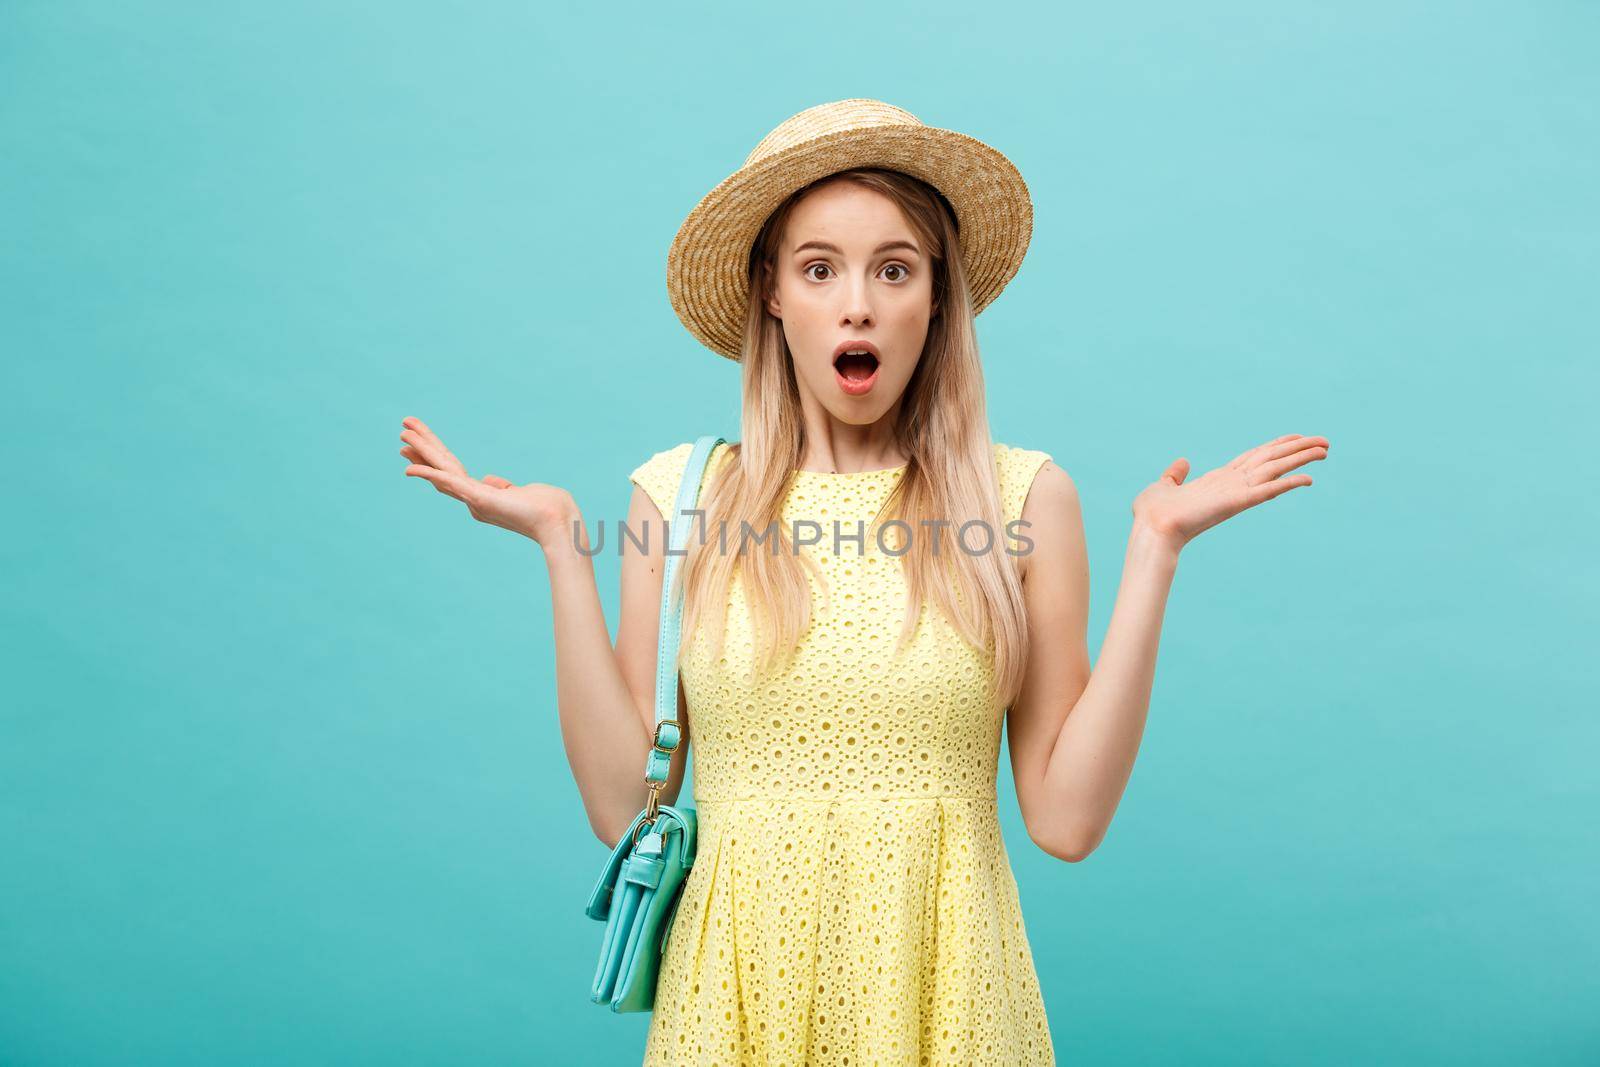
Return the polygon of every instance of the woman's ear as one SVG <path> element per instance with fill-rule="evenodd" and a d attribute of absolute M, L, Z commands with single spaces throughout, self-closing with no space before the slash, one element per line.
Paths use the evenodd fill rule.
<path fill-rule="evenodd" d="M 781 308 L 778 299 L 775 293 L 771 293 L 767 298 L 765 303 L 768 311 L 773 317 L 782 320 Z"/>

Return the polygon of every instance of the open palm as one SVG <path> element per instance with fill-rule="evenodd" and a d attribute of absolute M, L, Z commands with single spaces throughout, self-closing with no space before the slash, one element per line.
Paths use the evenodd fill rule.
<path fill-rule="evenodd" d="M 412 462 L 403 472 L 408 476 L 424 478 L 432 483 L 436 489 L 465 503 L 473 518 L 529 537 L 543 544 L 548 536 L 559 531 L 577 509 L 570 494 L 557 486 L 541 483 L 519 486 L 502 477 L 490 474 L 476 480 L 435 433 L 417 417 L 406 417 L 402 422 L 400 454 Z"/>
<path fill-rule="evenodd" d="M 1135 517 L 1155 532 L 1172 538 L 1179 547 L 1212 526 L 1247 509 L 1295 488 L 1313 484 L 1309 473 L 1282 479 L 1284 473 L 1328 456 L 1329 441 L 1324 437 L 1289 434 L 1249 449 L 1225 464 L 1185 484 L 1190 465 L 1186 459 L 1175 460 L 1157 481 L 1142 491 L 1132 505 Z"/>

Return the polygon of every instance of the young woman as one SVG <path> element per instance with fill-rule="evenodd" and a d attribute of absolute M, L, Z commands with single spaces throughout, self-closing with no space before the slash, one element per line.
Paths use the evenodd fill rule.
<path fill-rule="evenodd" d="M 678 316 L 699 340 L 742 366 L 742 440 L 715 450 L 701 484 L 702 521 L 685 557 L 679 722 L 694 750 L 699 849 L 664 946 L 646 1063 L 1054 1063 L 1049 1027 L 995 803 L 999 741 L 1004 724 L 1020 808 L 1031 840 L 1054 857 L 1078 862 L 1103 839 L 1131 773 L 1146 719 L 1164 607 L 1181 548 L 1205 528 L 1312 480 L 1289 472 L 1327 456 L 1327 439 L 1291 434 L 1260 444 L 1192 482 L 1181 458 L 1137 496 L 1120 589 L 1098 663 L 1091 669 L 1086 643 L 1089 585 L 1083 527 L 1073 481 L 1046 453 L 991 442 L 973 318 L 1017 272 L 1031 235 L 1032 206 L 1017 170 L 993 148 L 877 101 L 848 100 L 809 109 L 783 123 L 687 217 L 669 256 L 669 291 Z M 425 423 L 404 419 L 406 472 L 465 502 L 474 517 L 538 540 L 548 561 L 553 595 L 559 713 L 567 752 L 594 832 L 612 846 L 644 804 L 641 769 L 650 749 L 664 537 L 622 554 L 622 613 L 615 649 L 609 639 L 578 507 L 559 487 L 472 477 Z M 692 443 L 682 442 L 637 466 L 628 522 L 638 532 L 670 515 Z M 678 745 L 661 803 L 677 798 L 689 745 Z"/>

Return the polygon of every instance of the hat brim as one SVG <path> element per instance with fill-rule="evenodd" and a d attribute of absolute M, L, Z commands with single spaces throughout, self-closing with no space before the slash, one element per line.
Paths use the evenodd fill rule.
<path fill-rule="evenodd" d="M 975 315 L 994 300 L 1019 270 L 1031 239 L 1033 215 L 1030 193 L 1018 169 L 1001 153 L 969 135 L 929 126 L 881 126 L 838 131 L 811 139 L 739 169 L 706 194 L 681 224 L 668 252 L 667 287 L 673 309 L 691 334 L 717 354 L 739 361 L 748 295 L 748 258 L 751 245 L 767 218 L 793 191 L 830 174 L 858 167 L 880 167 L 900 171 L 934 185 L 948 200 L 959 224 L 961 252 Z"/>

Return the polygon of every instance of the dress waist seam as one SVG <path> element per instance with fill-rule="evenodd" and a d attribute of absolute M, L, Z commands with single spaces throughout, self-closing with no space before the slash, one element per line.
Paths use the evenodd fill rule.
<path fill-rule="evenodd" d="M 918 792 L 910 793 L 861 795 L 844 795 L 833 797 L 799 796 L 792 794 L 781 793 L 729 796 L 709 796 L 695 795 L 692 800 L 696 803 L 723 803 L 749 801 L 832 804 L 841 803 L 877 803 L 893 801 L 910 801 L 933 802 L 943 800 L 964 800 L 997 803 L 998 797 L 996 793 L 976 794 L 964 794 L 946 793 L 931 794 Z"/>

